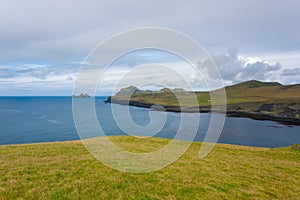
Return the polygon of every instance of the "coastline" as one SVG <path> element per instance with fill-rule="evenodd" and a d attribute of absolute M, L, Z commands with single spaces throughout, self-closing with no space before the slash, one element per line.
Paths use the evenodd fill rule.
<path fill-rule="evenodd" d="M 295 118 L 276 115 L 272 114 L 257 112 L 251 112 L 235 110 L 227 110 L 226 112 L 226 116 L 229 117 L 237 117 L 248 118 L 256 120 L 266 120 L 275 121 L 283 124 L 300 126 L 300 118 Z M 112 98 L 109 96 L 105 103 L 112 103 L 122 105 L 126 105 L 138 107 L 147 108 L 158 111 L 162 111 L 162 107 L 158 106 L 153 106 L 156 104 L 150 103 L 145 103 L 140 101 L 132 100 L 128 100 Z M 195 113 L 199 112 L 206 113 L 222 113 L 221 111 L 215 110 L 207 109 L 209 108 L 202 106 L 204 107 L 198 106 L 200 107 L 187 107 L 171 106 L 167 106 L 161 105 L 163 106 L 163 110 L 167 112 L 174 112 Z"/>
<path fill-rule="evenodd" d="M 84 141 L 87 140 L 100 139 L 105 137 L 114 139 L 121 138 L 128 138 L 132 137 L 132 136 L 120 135 L 109 135 L 105 136 L 99 136 L 85 139 L 81 140 L 80 139 L 72 140 L 61 141 L 41 142 L 31 143 L 11 144 L 6 144 L 0 145 L 0 148 L 11 147 L 24 147 L 29 146 L 48 145 L 61 145 L 70 143 L 77 144 L 83 144 L 84 146 Z M 292 146 L 292 145 L 287 146 L 271 147 L 257 146 L 245 145 L 230 143 L 222 143 L 217 142 L 216 145 L 220 146 L 238 148 L 257 149 L 264 150 L 277 149 L 286 148 Z M 152 137 L 150 138 L 154 138 L 158 140 L 166 140 L 164 141 L 172 140 L 171 138 L 159 137 Z M 201 141 L 192 141 L 191 143 L 198 144 L 202 144 L 206 142 Z M 148 137 L 142 136 L 134 136 L 133 137 L 141 139 L 147 138 Z M 173 139 L 178 141 L 190 143 L 184 140 L 178 139 Z"/>

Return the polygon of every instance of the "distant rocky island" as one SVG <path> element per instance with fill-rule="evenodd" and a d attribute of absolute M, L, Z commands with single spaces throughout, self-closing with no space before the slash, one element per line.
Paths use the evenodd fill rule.
<path fill-rule="evenodd" d="M 291 124 L 300 125 L 300 84 L 292 85 L 283 85 L 277 82 L 262 82 L 254 80 L 249 81 L 234 85 L 225 87 L 227 99 L 227 116 L 232 117 L 244 117 L 261 120 L 272 120 Z M 158 91 L 140 90 L 136 86 L 131 86 L 126 88 L 122 88 L 117 94 L 108 98 L 106 102 L 147 108 L 158 109 L 164 108 L 164 110 L 172 112 L 212 112 L 209 92 L 204 92 L 186 91 L 183 89 L 177 88 L 173 89 L 169 88 L 164 88 Z M 175 95 L 183 95 L 188 100 L 189 96 L 192 97 L 191 94 L 195 94 L 198 99 L 197 105 L 189 104 L 189 100 L 184 106 L 180 106 L 178 101 Z M 153 107 L 153 105 L 162 105 L 158 106 Z M 218 110 L 214 110 L 214 112 L 218 112 Z"/>
<path fill-rule="evenodd" d="M 72 95 L 72 98 L 89 98 L 90 96 L 89 95 L 85 93 L 86 94 L 82 93 L 79 95 Z"/>

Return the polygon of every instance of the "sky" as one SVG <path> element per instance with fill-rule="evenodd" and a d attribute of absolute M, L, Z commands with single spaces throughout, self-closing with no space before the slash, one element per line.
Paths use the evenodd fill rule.
<path fill-rule="evenodd" d="M 117 1 L 89 0 L 84 1 L 68 0 L 61 1 L 53 0 L 34 1 L 0 0 L 0 96 L 37 95 L 71 95 L 79 68 L 91 50 L 97 45 L 113 35 L 132 29 L 144 27 L 158 27 L 176 30 L 194 39 L 205 48 L 217 66 L 226 85 L 254 79 L 262 81 L 277 81 L 283 84 L 300 84 L 300 27 L 299 23 L 300 15 L 300 1 L 296 0 L 275 1 L 269 0 L 224 0 L 220 1 L 212 0 L 178 1 L 166 0 L 162 1 L 154 0 L 150 1 L 132 0 Z M 116 82 L 134 66 L 148 63 L 165 63 L 179 69 L 185 64 L 176 56 L 159 51 L 145 51 L 135 52 L 122 58 L 111 66 L 105 77 L 105 83 L 99 94 L 109 94 Z M 195 83 L 195 89 L 200 90 L 204 88 L 200 79 L 190 70 L 186 76 Z M 142 77 L 143 69 L 139 75 L 132 76 L 131 80 Z M 177 87 L 180 83 L 176 84 L 169 82 L 170 86 Z M 162 76 L 155 77 L 161 81 Z M 187 71 L 181 70 L 182 74 Z"/>

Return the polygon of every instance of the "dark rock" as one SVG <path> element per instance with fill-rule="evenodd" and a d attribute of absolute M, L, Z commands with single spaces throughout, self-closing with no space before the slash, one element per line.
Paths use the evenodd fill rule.
<path fill-rule="evenodd" d="M 73 98 L 88 98 L 91 97 L 87 94 L 80 93 L 82 94 L 78 95 L 72 95 Z"/>
<path fill-rule="evenodd" d="M 270 112 L 274 111 L 274 103 L 265 103 L 261 105 L 259 109 L 261 111 L 265 111 Z"/>

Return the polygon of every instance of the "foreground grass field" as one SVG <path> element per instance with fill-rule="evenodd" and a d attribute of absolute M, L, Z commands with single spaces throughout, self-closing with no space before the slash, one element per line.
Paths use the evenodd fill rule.
<path fill-rule="evenodd" d="M 104 165 L 91 156 L 79 140 L 71 142 L 0 146 L 0 199 L 124 199 L 299 199 L 300 193 L 300 151 L 290 147 L 271 149 L 218 144 L 205 159 L 198 159 L 198 153 L 202 143 L 193 143 L 189 149 L 181 158 L 171 165 L 159 171 L 143 174 L 134 174 L 119 172 Z M 140 138 L 120 136 L 110 138 L 114 143 L 127 150 L 135 152 L 146 152 L 159 148 L 168 143 L 168 139 L 150 138 Z"/>

